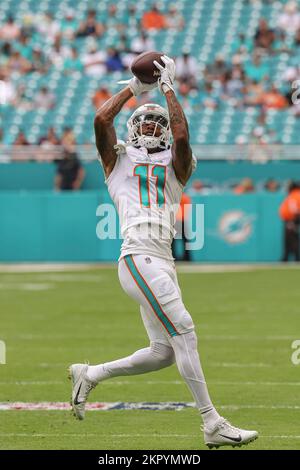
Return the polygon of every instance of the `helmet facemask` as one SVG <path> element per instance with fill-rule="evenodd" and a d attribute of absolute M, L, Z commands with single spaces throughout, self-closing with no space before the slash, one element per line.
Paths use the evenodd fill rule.
<path fill-rule="evenodd" d="M 128 131 L 128 139 L 131 145 L 135 147 L 144 147 L 148 149 L 157 149 L 164 150 L 170 147 L 170 127 L 168 114 L 166 110 L 158 105 L 144 105 L 137 109 L 133 114 L 127 123 Z M 143 133 L 143 126 L 151 123 L 153 128 L 148 131 Z M 158 128 L 160 130 L 160 134 L 156 136 Z"/>

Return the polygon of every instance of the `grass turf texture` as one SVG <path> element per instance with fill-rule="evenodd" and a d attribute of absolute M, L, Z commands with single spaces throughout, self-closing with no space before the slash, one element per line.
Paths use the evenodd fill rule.
<path fill-rule="evenodd" d="M 239 426 L 259 430 L 260 438 L 245 449 L 300 449 L 299 367 L 291 363 L 291 344 L 294 339 L 300 339 L 299 318 L 300 292 L 299 287 L 300 271 L 292 269 L 269 269 L 236 273 L 192 273 L 178 274 L 186 305 L 193 317 L 198 335 L 202 362 L 212 398 L 223 415 Z M 79 272 L 11 274 L 0 274 L 0 307 L 1 317 L 0 338 L 7 344 L 7 365 L 0 365 L 0 402 L 9 401 L 39 402 L 44 401 L 69 401 L 70 385 L 66 378 L 68 364 L 88 360 L 93 364 L 121 357 L 147 345 L 147 338 L 139 314 L 138 306 L 124 294 L 119 284 L 116 269 L 98 269 Z M 204 449 L 199 417 L 195 409 L 188 409 L 181 411 L 91 411 L 84 422 L 76 422 L 68 411 L 0 411 L 0 449 Z M 192 401 L 190 393 L 178 374 L 176 365 L 158 372 L 138 376 L 117 378 L 99 385 L 91 396 L 91 401 L 128 401 L 135 402 Z"/>

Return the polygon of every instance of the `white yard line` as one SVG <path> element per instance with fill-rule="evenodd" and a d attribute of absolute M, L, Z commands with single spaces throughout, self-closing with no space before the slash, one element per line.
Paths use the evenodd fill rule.
<path fill-rule="evenodd" d="M 224 381 L 212 380 L 208 383 L 216 385 L 241 386 L 241 385 L 248 386 L 293 386 L 300 387 L 300 381 L 295 382 L 259 381 Z M 107 385 L 135 385 L 185 385 L 185 382 L 182 380 L 159 380 L 145 381 L 123 380 L 120 381 L 113 380 L 109 381 L 104 381 L 100 386 Z M 66 381 L 60 380 L 62 381 L 42 381 L 20 380 L 16 381 L 6 380 L 0 380 L 0 385 L 59 385 L 66 384 Z"/>
<path fill-rule="evenodd" d="M 37 273 L 60 272 L 85 271 L 87 270 L 116 269 L 117 263 L 105 263 L 101 264 L 97 263 L 93 264 L 83 263 L 20 263 L 15 264 L 0 264 L 0 273 Z"/>
<path fill-rule="evenodd" d="M 78 438 L 82 439 L 86 438 L 95 437 L 100 439 L 103 438 L 169 438 L 180 438 L 184 439 L 197 438 L 197 440 L 202 433 L 196 434 L 104 434 L 102 435 L 98 433 L 59 433 L 60 438 L 61 437 Z M 43 433 L 1 433 L 0 438 L 4 439 L 7 438 L 15 438 L 19 437 L 26 438 L 57 438 L 57 434 Z M 281 439 L 300 440 L 300 435 L 259 435 L 259 439 Z"/>
<path fill-rule="evenodd" d="M 90 411 L 129 410 L 146 410 L 150 411 L 155 410 L 175 410 L 179 411 L 188 408 L 195 408 L 195 404 L 190 402 L 102 402 L 91 402 L 86 404 L 86 409 Z M 0 411 L 70 411 L 70 404 L 66 402 L 0 402 Z M 287 410 L 300 411 L 300 405 L 274 405 L 250 404 L 236 405 L 231 404 L 227 405 L 218 405 L 218 409 L 234 411 L 243 410 Z"/>
<path fill-rule="evenodd" d="M 0 264 L 0 273 L 38 273 L 75 271 L 116 269 L 117 265 L 117 262 L 113 262 L 109 263 L 35 263 L 12 263 L 8 264 L 4 263 Z M 191 273 L 215 273 L 238 272 L 242 272 L 262 270 L 285 269 L 300 269 L 299 263 L 291 263 L 287 264 L 277 263 L 250 263 L 252 264 L 242 263 L 214 264 L 190 263 L 177 263 L 176 265 L 178 272 Z"/>
<path fill-rule="evenodd" d="M 14 291 L 18 290 L 33 291 L 39 291 L 52 289 L 56 286 L 54 284 L 36 283 L 15 283 L 1 282 L 0 285 L 0 289 L 3 290 L 10 290 Z"/>

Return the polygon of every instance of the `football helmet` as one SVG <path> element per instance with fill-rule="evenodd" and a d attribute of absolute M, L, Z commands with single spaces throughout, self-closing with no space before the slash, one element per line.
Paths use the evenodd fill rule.
<path fill-rule="evenodd" d="M 127 122 L 128 134 L 128 143 L 135 147 L 143 147 L 150 149 L 158 148 L 162 150 L 168 149 L 170 146 L 171 131 L 170 130 L 169 116 L 167 110 L 160 106 L 161 105 L 150 103 L 152 104 L 145 104 L 136 109 Z M 153 124 L 153 129 L 150 128 L 148 132 L 143 134 L 143 124 Z M 155 135 L 158 129 L 160 129 L 160 135 Z"/>

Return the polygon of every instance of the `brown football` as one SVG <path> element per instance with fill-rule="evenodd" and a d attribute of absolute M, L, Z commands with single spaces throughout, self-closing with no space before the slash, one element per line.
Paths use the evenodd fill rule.
<path fill-rule="evenodd" d="M 131 70 L 134 75 L 142 82 L 147 84 L 151 84 L 156 82 L 160 76 L 160 72 L 157 68 L 153 63 L 154 59 L 159 63 L 164 66 L 165 65 L 161 60 L 161 58 L 164 54 L 160 52 L 152 51 L 148 51 L 150 52 L 145 52 L 137 56 L 131 65 Z"/>

